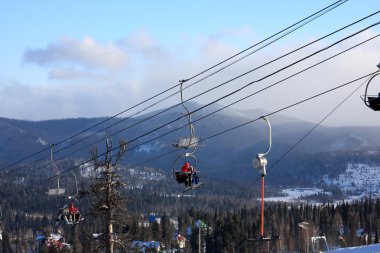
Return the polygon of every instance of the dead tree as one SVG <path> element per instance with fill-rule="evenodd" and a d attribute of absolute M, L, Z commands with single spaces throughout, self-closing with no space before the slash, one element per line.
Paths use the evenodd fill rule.
<path fill-rule="evenodd" d="M 114 253 L 114 248 L 117 246 L 123 246 L 119 236 L 114 233 L 114 224 L 123 224 L 126 217 L 126 205 L 125 199 L 121 197 L 119 189 L 124 185 L 120 180 L 120 176 L 116 170 L 121 159 L 126 151 L 127 142 L 121 140 L 117 149 L 117 155 L 113 158 L 112 151 L 112 143 L 107 137 L 106 142 L 106 151 L 103 155 L 98 155 L 98 151 L 95 147 L 91 150 L 91 154 L 94 165 L 95 176 L 90 188 L 91 198 L 91 215 L 96 219 L 101 219 L 102 224 L 105 226 L 105 232 L 100 235 L 97 239 L 100 243 L 100 247 L 107 253 Z"/>

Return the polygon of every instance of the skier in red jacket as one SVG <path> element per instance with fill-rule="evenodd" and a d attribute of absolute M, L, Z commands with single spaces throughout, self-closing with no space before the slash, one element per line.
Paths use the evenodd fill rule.
<path fill-rule="evenodd" d="M 176 180 L 180 183 L 185 183 L 185 187 L 191 187 L 192 175 L 192 168 L 188 162 L 186 162 L 182 167 L 179 172 L 176 172 Z"/>
<path fill-rule="evenodd" d="M 80 216 L 81 216 L 77 207 L 75 207 L 73 203 L 70 203 L 68 208 L 70 216 L 71 216 L 71 220 L 75 223 L 78 223 L 79 222 L 81 218 Z"/>

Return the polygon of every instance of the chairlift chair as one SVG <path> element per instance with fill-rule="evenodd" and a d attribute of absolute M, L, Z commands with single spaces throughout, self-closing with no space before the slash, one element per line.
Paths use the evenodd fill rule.
<path fill-rule="evenodd" d="M 58 166 L 54 163 L 53 156 L 53 148 L 54 144 L 50 144 L 50 161 L 57 173 L 57 188 L 49 189 L 48 190 L 47 194 L 50 196 L 65 196 L 70 200 L 75 200 L 77 205 L 77 208 L 79 208 L 79 202 L 77 198 L 76 197 L 78 193 L 78 189 L 76 176 L 73 172 L 75 183 L 76 191 L 74 195 L 66 195 L 66 189 L 62 188 L 60 188 L 60 174 Z M 72 214 L 67 209 L 68 205 L 66 203 L 63 207 L 59 209 L 59 214 L 56 223 L 57 224 L 64 220 L 67 225 L 69 225 L 74 226 L 78 224 L 82 221 L 84 220 L 78 210 L 76 213 Z M 72 203 L 71 201 L 69 204 Z"/>
<path fill-rule="evenodd" d="M 198 141 L 199 143 L 200 139 L 196 137 L 180 137 L 178 143 L 174 143 L 173 146 L 179 149 L 182 148 L 186 149 L 191 148 L 196 148 L 198 145 Z"/>
<path fill-rule="evenodd" d="M 191 182 L 191 186 L 185 187 L 184 193 L 185 192 L 194 189 L 198 188 L 201 184 L 199 180 L 199 171 L 197 171 L 197 160 L 195 156 L 191 153 L 185 153 L 185 154 L 178 157 L 177 157 L 173 163 L 172 169 L 173 177 L 178 183 L 186 183 L 187 180 L 195 181 L 196 180 L 198 182 Z M 182 173 L 180 169 L 181 169 L 182 165 L 178 169 L 177 166 L 178 161 L 185 159 L 185 158 L 193 160 L 192 166 L 194 170 L 196 173 L 196 177 L 195 179 L 194 175 L 190 175 L 190 179 L 189 180 L 189 175 Z"/>
<path fill-rule="evenodd" d="M 75 190 L 76 190 L 74 194 L 73 195 L 69 195 L 68 198 L 70 200 L 75 200 L 77 208 L 77 212 L 73 215 L 74 217 L 72 225 L 74 226 L 78 224 L 84 220 L 84 216 L 83 218 L 82 215 L 79 210 L 79 200 L 77 199 L 78 193 L 78 188 L 77 179 L 75 173 L 73 173 L 74 178 L 75 182 Z"/>
<path fill-rule="evenodd" d="M 79 211 L 79 201 L 74 197 L 68 198 L 71 199 L 75 199 L 77 203 L 76 209 L 73 213 L 72 211 L 71 213 L 70 206 L 72 203 L 71 201 L 69 205 L 65 204 L 62 208 L 59 208 L 59 214 L 56 221 L 56 225 L 57 225 L 62 222 L 67 225 L 73 227 L 77 225 L 84 220 L 84 219 Z"/>
<path fill-rule="evenodd" d="M 371 76 L 371 77 L 367 83 L 365 90 L 365 94 L 361 96 L 362 100 L 364 101 L 365 105 L 375 111 L 380 111 L 380 93 L 377 94 L 379 95 L 368 95 L 368 88 L 373 79 L 377 76 L 380 75 L 380 72 L 378 72 Z M 380 64 L 378 64 L 377 67 L 380 68 Z"/>
<path fill-rule="evenodd" d="M 73 212 L 71 212 L 70 208 L 70 204 L 69 207 L 69 213 L 64 213 L 61 215 L 67 215 L 65 216 L 61 216 L 61 221 L 64 220 L 66 225 L 74 227 L 83 221 L 84 221 L 84 218 L 79 210 L 79 205 L 77 205 L 76 210 Z M 69 203 L 72 204 L 72 202 Z M 63 210 L 62 210 L 63 212 L 65 211 Z"/>
<path fill-rule="evenodd" d="M 77 179 L 75 174 L 73 173 L 74 178 L 75 182 L 75 189 L 76 189 L 75 193 L 71 195 L 67 195 L 68 203 L 66 202 L 63 207 L 59 209 L 59 215 L 57 219 L 57 224 L 62 221 L 64 221 L 66 225 L 72 226 L 74 227 L 75 226 L 84 220 L 79 210 L 79 200 L 77 199 L 78 191 Z M 72 205 L 76 206 L 75 211 L 71 212 L 73 210 L 70 210 L 70 205 Z M 74 200 L 76 205 L 75 205 L 73 204 Z"/>
<path fill-rule="evenodd" d="M 53 156 L 53 148 L 54 144 L 51 144 L 50 147 L 50 161 L 54 168 L 55 168 L 57 177 L 57 188 L 48 189 L 48 190 L 47 194 L 50 196 L 61 196 L 65 195 L 66 191 L 64 188 L 60 188 L 60 172 L 58 166 L 54 163 Z"/>
<path fill-rule="evenodd" d="M 185 114 L 187 115 L 190 137 L 180 137 L 178 143 L 174 143 L 173 146 L 177 148 L 181 148 L 188 149 L 190 148 L 194 150 L 190 153 L 194 153 L 198 145 L 199 139 L 200 138 L 195 137 L 195 131 L 194 126 L 192 122 L 192 119 L 190 110 L 185 106 L 183 96 L 183 83 L 186 81 L 181 79 L 180 84 L 181 103 L 187 113 Z"/>
<path fill-rule="evenodd" d="M 375 111 L 380 111 L 380 97 L 367 96 L 368 107 L 369 107 Z"/>

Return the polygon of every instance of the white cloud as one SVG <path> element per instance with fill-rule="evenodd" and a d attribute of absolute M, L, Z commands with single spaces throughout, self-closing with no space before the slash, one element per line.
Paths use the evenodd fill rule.
<path fill-rule="evenodd" d="M 38 64 L 44 66 L 58 66 L 65 65 L 86 68 L 96 68 L 110 70 L 118 70 L 124 68 L 127 62 L 127 55 L 122 49 L 111 43 L 105 44 L 98 43 L 88 36 L 80 40 L 69 37 L 62 37 L 56 41 L 49 44 L 46 48 L 40 49 L 29 49 L 24 52 L 23 59 L 24 61 Z"/>
<path fill-rule="evenodd" d="M 132 104 L 137 103 L 141 97 L 137 83 L 126 80 L 122 82 L 109 84 L 103 83 L 94 86 L 92 83 L 81 84 L 73 83 L 63 86 L 56 86 L 46 85 L 34 86 L 19 84 L 15 84 L 0 90 L 0 114 L 2 117 L 23 119 L 38 120 L 65 118 L 92 117 L 107 116 L 113 115 L 123 110 Z"/>
<path fill-rule="evenodd" d="M 163 49 L 147 31 L 143 29 L 141 29 L 136 31 L 129 36 L 119 41 L 119 44 L 123 47 L 131 54 L 138 54 L 144 56 L 148 61 L 148 59 L 153 57 L 155 58 L 162 57 L 165 53 Z"/>
<path fill-rule="evenodd" d="M 88 71 L 72 69 L 68 68 L 53 68 L 49 73 L 48 75 L 49 79 L 68 80 L 82 79 L 95 78 L 99 78 L 99 76 L 94 73 L 88 72 Z"/>
<path fill-rule="evenodd" d="M 249 29 L 245 28 L 236 31 L 228 30 L 209 37 L 185 38 L 173 41 L 170 45 L 161 45 L 146 31 L 140 30 L 115 43 L 100 44 L 89 37 L 81 40 L 66 38 L 49 44 L 47 48 L 31 50 L 25 53 L 24 60 L 48 67 L 48 80 L 42 85 L 14 85 L 0 91 L 0 114 L 5 117 L 32 119 L 108 116 L 113 115 L 178 83 L 178 80 L 189 78 L 240 51 L 234 44 L 221 40 L 226 32 L 231 37 L 241 39 L 240 43 L 247 45 L 253 44 Z M 236 105 L 240 109 L 261 108 L 271 112 L 324 90 L 343 83 L 373 70 L 378 61 L 375 41 L 374 41 L 302 74 Z M 245 59 L 231 67 L 186 90 L 184 94 L 185 100 L 266 62 L 307 42 L 291 41 L 276 43 Z M 208 103 L 246 84 L 271 73 L 301 57 L 306 56 L 318 48 L 321 48 L 332 42 L 326 42 L 276 63 L 267 66 L 221 88 L 195 99 L 198 103 Z M 290 116 L 316 122 L 346 96 L 354 87 L 349 88 L 323 97 L 284 112 Z M 255 85 L 219 103 L 226 104 L 279 80 L 324 58 L 340 50 L 343 44 L 331 49 L 329 54 L 320 55 Z M 343 112 L 334 117 L 334 122 L 347 124 L 366 123 L 373 119 L 359 98 L 343 107 Z M 179 95 L 173 97 L 158 107 L 171 105 L 180 101 Z M 191 80 L 187 85 L 199 80 L 203 75 Z M 111 56 L 115 56 L 101 61 L 102 57 Z M 362 38 L 372 35 L 368 33 L 362 35 Z M 127 55 L 128 51 L 128 68 L 126 68 Z M 25 102 L 19 101 L 21 96 Z M 170 93 L 178 91 L 173 89 Z"/>

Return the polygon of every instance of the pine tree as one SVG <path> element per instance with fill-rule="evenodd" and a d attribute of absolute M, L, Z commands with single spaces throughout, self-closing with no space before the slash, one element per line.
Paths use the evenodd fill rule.
<path fill-rule="evenodd" d="M 166 249 L 170 249 L 174 246 L 173 239 L 174 233 L 174 229 L 170 222 L 170 217 L 166 215 L 163 215 L 161 221 L 161 240 L 165 245 Z"/>
<path fill-rule="evenodd" d="M 9 237 L 8 233 L 7 233 L 3 231 L 2 234 L 2 253 L 12 253 L 12 250 Z"/>

